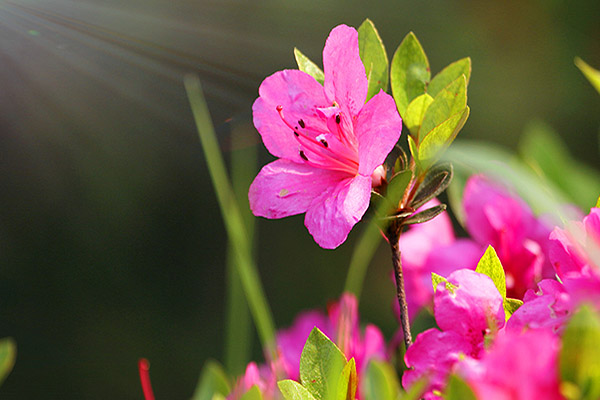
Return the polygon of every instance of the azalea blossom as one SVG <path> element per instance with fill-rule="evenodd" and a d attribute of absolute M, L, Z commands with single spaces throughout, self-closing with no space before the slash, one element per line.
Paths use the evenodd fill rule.
<path fill-rule="evenodd" d="M 530 330 L 521 334 L 513 331 L 504 331 L 497 336 L 492 346 L 479 360 L 467 359 L 458 364 L 457 371 L 473 388 L 478 399 L 511 400 L 521 400 L 538 399 L 559 400 L 563 398 L 559 390 L 558 353 L 560 346 L 559 337 L 545 330 Z"/>
<path fill-rule="evenodd" d="M 318 244 L 324 248 L 335 248 L 344 242 L 353 226 L 361 219 L 369 205 L 372 181 L 380 179 L 379 168 L 400 137 L 402 122 L 392 97 L 381 91 L 366 103 L 368 81 L 359 53 L 357 30 L 342 24 L 331 31 L 323 50 L 324 84 L 319 83 L 307 73 L 297 70 L 284 70 L 267 77 L 259 88 L 259 97 L 253 105 L 254 123 L 268 151 L 279 159 L 262 168 L 249 189 L 250 208 L 255 215 L 273 219 L 305 213 L 305 225 Z"/>
<path fill-rule="evenodd" d="M 410 369 L 405 372 L 402 378 L 403 387 L 408 388 L 421 378 L 427 377 L 429 383 L 425 399 L 438 399 L 434 392 L 442 390 L 448 376 L 458 361 L 467 357 L 478 359 L 484 352 L 485 336 L 503 327 L 505 320 L 502 295 L 497 290 L 492 280 L 487 276 L 468 269 L 461 269 L 452 273 L 447 279 L 454 287 L 448 289 L 444 283 L 440 283 L 437 288 L 434 300 L 434 310 L 435 318 L 440 330 L 432 328 L 418 335 L 414 343 L 405 353 L 405 362 Z"/>
<path fill-rule="evenodd" d="M 363 333 L 359 326 L 358 304 L 356 298 L 351 294 L 347 293 L 342 295 L 339 301 L 329 305 L 327 314 L 317 310 L 312 310 L 301 313 L 294 321 L 291 327 L 280 330 L 276 333 L 276 344 L 279 357 L 276 361 L 259 366 L 254 363 L 249 364 L 245 373 L 229 396 L 227 400 L 237 400 L 248 390 L 255 385 L 260 389 L 264 399 L 280 399 L 279 391 L 276 386 L 278 379 L 290 379 L 298 381 L 300 361 L 303 348 L 313 328 L 317 327 L 336 344 L 345 355 L 347 359 L 354 358 L 360 383 L 361 377 L 366 371 L 369 361 L 373 359 L 387 361 L 386 346 L 383 334 L 375 325 L 367 325 Z M 360 399 L 360 386 L 356 397 Z"/>
<path fill-rule="evenodd" d="M 493 246 L 505 270 L 507 294 L 508 297 L 521 299 L 526 291 L 533 288 L 541 279 L 554 277 L 554 273 L 547 257 L 549 244 L 550 227 L 540 219 L 535 217 L 528 205 L 519 198 L 510 194 L 507 190 L 489 180 L 482 175 L 475 175 L 469 179 L 465 187 L 463 201 L 466 227 L 469 233 L 474 240 L 485 247 L 489 245 Z"/>

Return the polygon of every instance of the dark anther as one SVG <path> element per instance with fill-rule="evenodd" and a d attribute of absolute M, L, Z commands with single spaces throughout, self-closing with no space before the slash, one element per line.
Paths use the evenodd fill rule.
<path fill-rule="evenodd" d="M 301 118 L 298 122 L 301 127 L 304 128 L 305 128 L 305 123 Z"/>
<path fill-rule="evenodd" d="M 308 159 L 305 154 L 301 149 L 299 152 L 299 153 L 302 159 L 305 159 L 303 160 L 308 161 Z"/>
<path fill-rule="evenodd" d="M 299 133 L 295 131 L 293 131 L 294 135 L 297 137 L 299 137 Z"/>
<path fill-rule="evenodd" d="M 340 114 L 337 114 L 335 118 L 337 124 L 340 124 L 341 121 Z"/>
<path fill-rule="evenodd" d="M 320 141 L 325 148 L 329 147 L 328 146 L 328 144 L 326 140 L 325 139 L 321 139 Z"/>

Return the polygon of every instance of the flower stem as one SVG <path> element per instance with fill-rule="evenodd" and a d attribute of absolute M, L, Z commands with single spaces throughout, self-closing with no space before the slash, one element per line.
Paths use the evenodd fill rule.
<path fill-rule="evenodd" d="M 407 350 L 412 343 L 412 335 L 410 329 L 410 325 L 408 311 L 401 260 L 401 254 L 399 246 L 399 242 L 402 226 L 396 222 L 390 224 L 387 230 L 387 236 L 390 246 L 392 254 L 392 261 L 394 269 L 394 273 L 396 282 L 397 295 L 400 311 L 401 327 L 403 331 L 404 342 Z"/>

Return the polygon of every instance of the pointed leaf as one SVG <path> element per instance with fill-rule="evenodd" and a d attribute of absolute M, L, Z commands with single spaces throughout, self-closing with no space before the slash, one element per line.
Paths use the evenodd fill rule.
<path fill-rule="evenodd" d="M 461 378 L 454 374 L 449 377 L 448 381 L 443 397 L 446 400 L 477 400 L 477 398 L 473 391 L 467 383 Z"/>
<path fill-rule="evenodd" d="M 333 394 L 337 388 L 337 381 L 347 361 L 344 355 L 334 343 L 315 326 L 311 332 L 307 340 L 301 355 L 300 368 L 300 380 L 302 384 L 312 395 L 318 399 L 326 399 Z"/>
<path fill-rule="evenodd" d="M 588 64 L 578 57 L 576 57 L 575 62 L 576 66 L 580 69 L 585 76 L 600 94 L 600 71 L 597 70 L 588 65 Z"/>
<path fill-rule="evenodd" d="M 463 111 L 467 105 L 466 86 L 466 78 L 462 75 L 451 83 L 434 97 L 434 100 L 428 108 L 425 113 L 419 133 L 420 138 L 426 137 L 429 132 L 455 114 Z"/>
<path fill-rule="evenodd" d="M 397 49 L 393 57 L 391 67 L 391 82 L 392 92 L 400 114 L 404 119 L 406 109 L 409 103 L 415 98 L 425 92 L 425 88 L 431 77 L 428 59 L 421 45 L 412 31 L 403 40 Z"/>
<path fill-rule="evenodd" d="M 296 48 L 294 48 L 294 54 L 299 70 L 300 70 L 310 75 L 316 79 L 320 84 L 324 84 L 324 74 L 322 70 L 313 62 L 299 50 Z"/>
<path fill-rule="evenodd" d="M 239 399 L 242 400 L 262 400 L 262 395 L 258 386 L 254 385 Z"/>
<path fill-rule="evenodd" d="M 417 209 L 428 201 L 442 193 L 447 188 L 451 182 L 453 177 L 453 168 L 451 163 L 440 163 L 429 170 L 426 175 L 425 178 L 417 190 L 410 205 L 413 209 Z"/>
<path fill-rule="evenodd" d="M 417 224 L 426 222 L 434 218 L 445 210 L 447 206 L 443 204 L 438 205 L 415 214 L 408 218 L 403 221 L 403 225 Z"/>
<path fill-rule="evenodd" d="M 405 170 L 394 175 L 388 184 L 387 188 L 386 197 L 390 203 L 397 207 L 403 196 L 409 184 L 412 177 L 412 171 L 408 170 Z"/>
<path fill-rule="evenodd" d="M 400 392 L 400 386 L 396 372 L 390 364 L 373 360 L 369 362 L 364 380 L 362 387 L 365 399 L 374 400 L 397 400 Z"/>
<path fill-rule="evenodd" d="M 469 82 L 471 73 L 471 59 L 467 57 L 451 63 L 447 66 L 433 78 L 427 88 L 427 93 L 434 97 L 443 89 L 449 85 L 452 82 L 460 77 L 461 75 L 465 75 L 467 87 Z"/>
<path fill-rule="evenodd" d="M 12 338 L 5 338 L 0 340 L 0 385 L 5 380 L 8 375 L 12 370 L 15 363 L 16 355 L 16 344 Z"/>
<path fill-rule="evenodd" d="M 358 29 L 358 35 L 360 56 L 365 68 L 366 75 L 368 80 L 368 88 L 367 101 L 381 90 L 387 91 L 388 81 L 389 61 L 382 41 L 372 21 L 367 18 Z"/>
<path fill-rule="evenodd" d="M 432 273 L 432 283 L 434 291 L 434 294 L 437 290 L 437 288 L 441 282 L 445 282 L 445 286 L 447 290 L 451 291 L 453 294 L 457 286 L 448 281 L 446 278 L 433 272 Z"/>
<path fill-rule="evenodd" d="M 195 400 L 211 400 L 215 394 L 220 394 L 226 396 L 228 395 L 231 389 L 227 375 L 224 371 L 220 364 L 215 361 L 208 361 L 204 366 L 197 386 L 192 399 Z"/>
<path fill-rule="evenodd" d="M 418 147 L 415 141 L 412 136 L 409 135 L 408 138 L 409 149 L 412 157 L 419 166 L 418 151 Z"/>
<path fill-rule="evenodd" d="M 337 394 L 336 392 L 335 400 L 355 400 L 356 393 L 357 389 L 357 376 L 356 365 L 353 357 L 345 366 L 338 381 Z"/>
<path fill-rule="evenodd" d="M 494 284 L 504 299 L 506 299 L 506 283 L 505 272 L 494 248 L 490 245 L 479 261 L 475 271 L 486 275 L 491 278 Z"/>
<path fill-rule="evenodd" d="M 518 299 L 510 298 L 506 298 L 504 301 L 503 305 L 505 312 L 505 317 L 507 321 L 514 312 L 517 311 L 520 306 L 523 305 L 523 301 Z"/>
<path fill-rule="evenodd" d="M 465 124 L 470 112 L 468 105 L 465 109 L 458 113 L 453 115 L 429 132 L 423 139 L 419 148 L 419 159 L 431 163 L 437 161 L 443 152 L 454 140 L 459 132 Z"/>
<path fill-rule="evenodd" d="M 285 400 L 316 400 L 314 396 L 305 388 L 299 383 L 295 381 L 291 380 L 283 380 L 278 382 L 278 386 Z"/>
<path fill-rule="evenodd" d="M 419 137 L 419 130 L 421 126 L 425 112 L 430 105 L 433 101 L 433 97 L 426 93 L 417 97 L 410 102 L 407 107 L 403 121 L 406 126 L 414 137 Z"/>
<path fill-rule="evenodd" d="M 559 356 L 560 374 L 563 381 L 573 383 L 581 390 L 581 399 L 600 399 L 600 316 L 589 307 L 584 306 L 573 316 L 567 325 L 563 334 L 562 345 Z"/>

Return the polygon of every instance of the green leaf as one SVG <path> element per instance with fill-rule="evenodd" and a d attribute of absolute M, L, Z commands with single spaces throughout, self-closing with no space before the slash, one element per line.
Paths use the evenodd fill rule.
<path fill-rule="evenodd" d="M 419 138 L 423 138 L 436 127 L 451 117 L 458 113 L 463 112 L 467 104 L 466 85 L 466 77 L 463 75 L 451 83 L 437 94 L 434 98 L 434 100 L 428 108 L 425 113 L 419 133 Z"/>
<path fill-rule="evenodd" d="M 404 119 L 407 106 L 413 99 L 425 92 L 425 88 L 431 77 L 428 59 L 421 45 L 412 31 L 403 40 L 397 49 L 393 57 L 391 67 L 391 86 L 393 95 L 400 114 Z"/>
<path fill-rule="evenodd" d="M 400 386 L 396 372 L 392 366 L 388 363 L 372 360 L 367 367 L 366 375 L 364 375 L 364 381 L 362 386 L 365 400 L 395 400 L 398 398 L 400 391 Z"/>
<path fill-rule="evenodd" d="M 425 377 L 420 379 L 413 383 L 408 391 L 400 396 L 398 400 L 418 400 L 422 398 L 430 380 Z M 370 399 L 373 400 L 378 400 L 376 399 Z"/>
<path fill-rule="evenodd" d="M 410 205 L 413 209 L 417 209 L 428 201 L 442 193 L 448 186 L 451 182 L 453 177 L 453 170 L 452 163 L 441 163 L 435 166 L 428 171 L 423 181 L 417 190 Z"/>
<path fill-rule="evenodd" d="M 359 50 L 361 59 L 365 67 L 365 70 L 368 81 L 368 88 L 367 101 L 381 90 L 387 91 L 388 81 L 389 61 L 382 41 L 372 21 L 367 18 L 358 29 Z"/>
<path fill-rule="evenodd" d="M 417 164 L 418 166 L 420 162 L 418 158 L 418 147 L 415 141 L 412 136 L 409 135 L 408 138 L 409 149 L 412 157 Z"/>
<path fill-rule="evenodd" d="M 426 222 L 434 218 L 445 210 L 447 206 L 445 204 L 441 204 L 425 210 L 415 214 L 407 218 L 403 221 L 403 225 L 417 224 Z"/>
<path fill-rule="evenodd" d="M 532 121 L 526 126 L 519 142 L 519 151 L 526 164 L 545 182 L 549 181 L 554 184 L 574 203 L 586 210 L 595 199 L 600 191 L 600 173 L 596 170 L 581 162 L 567 151 L 568 147 L 556 132 L 548 125 L 540 121 Z"/>
<path fill-rule="evenodd" d="M 314 396 L 305 388 L 299 383 L 295 381 L 291 380 L 283 380 L 278 382 L 278 386 L 285 400 L 316 400 Z"/>
<path fill-rule="evenodd" d="M 522 304 L 523 306 L 523 301 L 518 299 L 510 298 L 506 298 L 504 301 L 503 305 L 505 312 L 505 317 L 507 321 L 513 313 L 518 310 L 518 309 Z"/>
<path fill-rule="evenodd" d="M 223 370 L 220 364 L 215 361 L 207 361 L 203 368 L 198 384 L 193 395 L 192 400 L 211 400 L 215 394 L 220 394 L 224 396 L 228 395 L 231 389 L 227 375 Z"/>
<path fill-rule="evenodd" d="M 417 97 L 411 101 L 408 105 L 406 109 L 405 115 L 403 117 L 403 121 L 413 136 L 418 137 L 420 127 L 423 120 L 424 115 L 427 109 L 433 101 L 433 97 L 426 93 Z"/>
<path fill-rule="evenodd" d="M 452 292 L 452 294 L 457 287 L 457 286 L 451 283 L 444 277 L 433 272 L 432 273 L 432 278 L 431 276 L 434 293 L 437 291 L 437 287 L 439 286 L 439 283 L 445 282 L 446 289 Z"/>
<path fill-rule="evenodd" d="M 5 338 L 0 340 L 0 386 L 12 370 L 15 363 L 16 355 L 16 344 L 12 338 Z"/>
<path fill-rule="evenodd" d="M 468 384 L 461 378 L 456 375 L 452 374 L 449 378 L 444 393 L 443 398 L 446 400 L 478 400 L 475 394 Z"/>
<path fill-rule="evenodd" d="M 344 355 L 334 343 L 315 326 L 311 332 L 303 349 L 300 362 L 300 380 L 302 384 L 312 395 L 318 399 L 326 399 L 335 394 L 337 387 L 337 381 L 347 361 Z"/>
<path fill-rule="evenodd" d="M 434 97 L 443 89 L 462 75 L 465 75 L 467 87 L 469 82 L 471 73 L 471 59 L 467 57 L 450 64 L 440 72 L 432 79 L 427 88 L 427 93 Z"/>
<path fill-rule="evenodd" d="M 405 191 L 409 184 L 412 177 L 412 170 L 404 170 L 394 175 L 388 184 L 386 193 L 386 197 L 393 206 L 397 207 L 403 196 Z"/>
<path fill-rule="evenodd" d="M 316 79 L 320 84 L 324 84 L 324 74 L 322 70 L 312 61 L 299 50 L 296 48 L 294 48 L 294 54 L 299 70 L 300 70 L 310 75 Z"/>
<path fill-rule="evenodd" d="M 595 208 L 596 206 L 596 208 L 600 208 L 600 197 L 598 197 L 596 204 Z"/>
<path fill-rule="evenodd" d="M 262 400 L 262 395 L 258 386 L 254 385 L 242 396 L 241 396 L 240 400 Z"/>
<path fill-rule="evenodd" d="M 490 244 L 479 261 L 475 271 L 486 275 L 491 278 L 494 284 L 503 298 L 503 300 L 506 299 L 506 284 L 505 273 L 500 260 L 499 259 L 494 248 Z"/>
<path fill-rule="evenodd" d="M 596 90 L 600 93 L 600 71 L 593 68 L 586 63 L 578 57 L 576 57 L 575 62 L 576 66 L 581 70 L 584 75 L 590 82 Z"/>
<path fill-rule="evenodd" d="M 346 364 L 344 368 L 338 381 L 337 389 L 335 397 L 335 400 L 355 400 L 356 393 L 358 385 L 357 376 L 356 366 L 354 358 L 351 358 Z"/>
<path fill-rule="evenodd" d="M 419 158 L 422 162 L 425 161 L 430 164 L 438 160 L 444 150 L 449 147 L 465 124 L 470 112 L 470 108 L 467 106 L 460 112 L 452 116 L 434 128 L 425 136 L 420 145 L 419 150 Z"/>
<path fill-rule="evenodd" d="M 570 320 L 565 329 L 562 340 L 562 346 L 559 356 L 559 360 L 561 380 L 575 384 L 581 393 L 579 399 L 600 399 L 600 316 L 589 307 L 583 306 Z"/>

